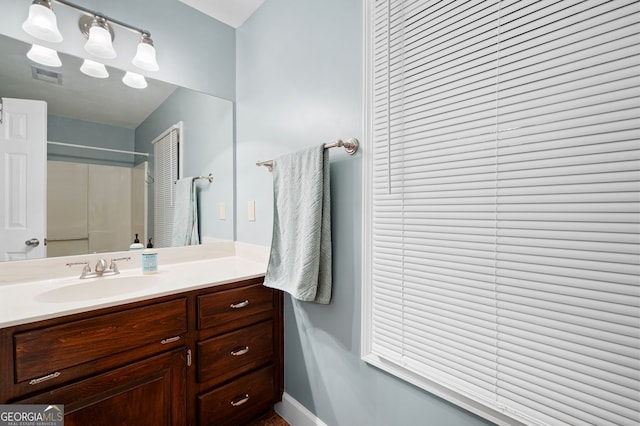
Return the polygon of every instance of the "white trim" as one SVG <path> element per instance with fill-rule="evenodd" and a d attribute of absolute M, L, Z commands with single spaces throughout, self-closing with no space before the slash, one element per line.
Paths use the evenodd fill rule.
<path fill-rule="evenodd" d="M 282 401 L 276 404 L 274 408 L 276 412 L 290 424 L 296 426 L 327 426 L 326 424 L 295 399 L 285 392 L 282 397 Z"/>
<path fill-rule="evenodd" d="M 371 205 L 372 179 L 370 180 L 372 156 L 367 147 L 372 135 L 372 75 L 372 70 L 371 27 L 373 8 L 369 0 L 364 0 L 363 5 L 363 109 L 363 133 L 364 137 L 361 143 L 361 151 L 363 156 L 362 167 L 362 222 L 361 271 L 363 284 L 371 282 Z M 371 336 L 371 285 L 361 285 L 361 357 L 363 361 L 371 351 L 371 344 L 369 336 Z"/>
<path fill-rule="evenodd" d="M 156 143 L 163 138 L 168 134 L 175 129 L 181 130 L 182 128 L 182 121 L 181 121 L 174 125 L 173 125 L 169 128 L 160 134 L 160 135 L 153 139 L 151 143 L 152 145 Z"/>
<path fill-rule="evenodd" d="M 149 208 L 149 189 L 150 185 L 147 182 L 147 180 L 150 175 L 149 159 L 144 161 L 144 183 L 145 181 L 144 190 L 144 232 L 145 238 L 148 242 L 149 236 L 149 213 L 150 215 Z"/>
<path fill-rule="evenodd" d="M 185 178 L 184 171 L 184 128 L 183 121 L 179 121 L 175 126 L 177 127 L 178 131 L 178 179 Z"/>
<path fill-rule="evenodd" d="M 510 416 L 507 416 L 480 403 L 451 390 L 446 387 L 418 375 L 410 371 L 404 369 L 395 364 L 388 362 L 372 353 L 364 354 L 362 359 L 369 364 L 389 373 L 428 392 L 454 404 L 466 410 L 501 426 L 525 426 L 526 424 L 519 421 Z"/>

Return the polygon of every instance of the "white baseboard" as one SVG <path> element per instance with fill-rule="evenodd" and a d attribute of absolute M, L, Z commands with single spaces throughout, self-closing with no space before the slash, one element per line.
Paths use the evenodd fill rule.
<path fill-rule="evenodd" d="M 282 397 L 282 401 L 276 404 L 274 408 L 276 412 L 292 426 L 327 426 L 327 425 L 291 396 L 285 392 Z"/>

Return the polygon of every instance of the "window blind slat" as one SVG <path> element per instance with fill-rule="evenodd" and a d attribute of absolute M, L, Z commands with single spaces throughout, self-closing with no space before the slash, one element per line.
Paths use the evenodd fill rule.
<path fill-rule="evenodd" d="M 553 419 L 549 424 L 557 423 L 557 419 L 563 419 L 566 423 L 578 422 L 586 424 L 603 424 L 607 423 L 626 426 L 632 426 L 637 425 L 637 417 L 631 413 L 632 418 L 621 416 L 619 412 L 626 413 L 633 410 L 626 410 L 620 407 L 608 410 L 602 409 L 596 405 L 580 401 L 572 397 L 575 393 L 566 388 L 550 386 L 548 381 L 543 381 L 536 377 L 528 377 L 525 381 L 512 374 L 506 374 L 516 370 L 504 368 L 504 375 L 507 379 L 498 393 L 507 400 L 513 398 L 514 401 L 519 402 L 522 411 L 538 415 L 540 408 Z M 537 409 L 531 410 L 532 406 Z"/>
<path fill-rule="evenodd" d="M 621 295 L 627 300 L 627 304 L 633 306 L 637 306 L 637 301 L 638 291 L 636 283 L 620 283 L 598 280 L 593 277 L 583 278 L 549 273 L 532 271 L 526 271 L 515 269 L 503 269 L 500 276 L 496 277 L 497 284 L 508 284 L 513 280 L 521 280 L 524 282 L 536 283 L 542 285 L 553 285 L 558 291 L 562 291 L 565 287 L 570 288 L 583 288 L 597 291 L 602 288 L 606 288 L 608 292 Z"/>
<path fill-rule="evenodd" d="M 537 370 L 525 365 L 515 362 L 505 362 L 501 371 L 513 379 L 508 380 L 520 388 L 539 391 L 543 388 L 546 395 L 554 396 L 577 409 L 596 417 L 613 419 L 617 422 L 629 423 L 635 416 L 635 401 L 616 395 L 611 395 L 607 392 L 600 389 L 593 389 L 593 393 L 582 392 L 580 393 L 570 391 L 583 384 L 566 378 L 560 384 L 542 370 Z M 614 412 L 617 418 L 611 416 Z"/>
<path fill-rule="evenodd" d="M 601 369 L 610 373 L 609 378 L 613 378 L 616 382 L 625 383 L 616 376 L 627 377 L 631 388 L 637 387 L 633 382 L 638 380 L 637 367 L 637 359 L 630 358 L 605 351 L 544 336 L 528 331 L 502 326 L 503 335 L 500 342 L 510 343 L 522 347 L 521 351 L 526 357 L 538 358 L 541 353 L 575 362 L 581 362 L 588 366 Z M 507 352 L 501 355 L 508 356 Z"/>
<path fill-rule="evenodd" d="M 542 333 L 569 341 L 584 343 L 594 347 L 609 350 L 613 347 L 617 353 L 633 358 L 640 349 L 637 345 L 635 329 L 632 325 L 606 324 L 610 327 L 604 327 L 603 322 L 596 319 L 584 318 L 578 315 L 573 316 L 569 315 L 560 318 L 548 318 L 542 312 L 534 310 L 518 311 L 519 304 L 514 303 L 510 310 L 506 303 L 501 305 L 501 313 L 503 317 L 500 323 L 508 326 L 526 329 L 538 333 Z M 633 314 L 628 317 L 632 318 Z"/>
<path fill-rule="evenodd" d="M 436 333 L 428 334 L 422 329 L 415 333 L 410 327 L 407 327 L 407 336 L 411 344 L 406 348 L 408 357 L 414 359 L 423 359 L 428 362 L 430 361 L 439 368 L 446 366 L 449 371 L 453 373 L 454 377 L 466 377 L 470 376 L 480 380 L 472 381 L 474 385 L 491 389 L 490 380 L 492 373 L 492 366 L 485 364 L 486 355 L 472 347 L 470 347 L 461 342 L 451 341 L 442 338 Z M 427 351 L 423 350 L 428 347 Z"/>
<path fill-rule="evenodd" d="M 499 349 L 503 352 L 506 363 L 517 362 L 524 365 L 536 366 L 546 370 L 548 374 L 555 375 L 559 378 L 565 375 L 585 383 L 591 383 L 595 386 L 593 390 L 602 389 L 612 393 L 612 395 L 618 394 L 627 399 L 633 400 L 640 391 L 636 378 L 632 376 L 626 376 L 610 371 L 606 364 L 600 363 L 593 365 L 581 362 L 585 359 L 573 359 L 544 352 L 537 352 L 535 357 L 531 357 L 531 347 L 520 345 L 516 342 L 502 342 Z"/>

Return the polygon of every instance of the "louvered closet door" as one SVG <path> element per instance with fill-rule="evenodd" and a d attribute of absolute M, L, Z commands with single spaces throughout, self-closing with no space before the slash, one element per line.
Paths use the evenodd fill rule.
<path fill-rule="evenodd" d="M 371 0 L 370 35 L 371 56 L 370 147 L 365 179 L 371 194 L 364 204 L 369 219 L 365 240 L 363 359 L 496 422 L 559 425 L 640 425 L 640 2 L 628 0 L 480 1 Z"/>
<path fill-rule="evenodd" d="M 161 137 L 154 142 L 154 246 L 159 248 L 171 246 L 171 242 L 173 225 L 173 218 L 175 206 L 175 183 L 178 178 L 178 142 L 179 132 L 177 128 L 172 128 Z"/>
<path fill-rule="evenodd" d="M 501 2 L 498 92 L 497 290 L 498 304 L 498 388 L 499 402 L 550 423 L 639 425 L 639 286 L 640 113 L 639 5 L 636 1 L 590 2 L 575 1 L 543 2 L 544 6 L 514 0 Z"/>

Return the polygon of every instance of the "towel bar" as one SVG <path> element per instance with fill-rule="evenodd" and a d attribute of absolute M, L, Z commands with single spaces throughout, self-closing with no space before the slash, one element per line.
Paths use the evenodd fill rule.
<path fill-rule="evenodd" d="M 350 155 L 352 155 L 356 153 L 359 147 L 359 141 L 355 138 L 351 138 L 346 141 L 343 141 L 340 139 L 334 142 L 324 144 L 325 149 L 336 147 L 344 147 L 346 152 Z M 273 171 L 273 160 L 257 161 L 255 166 L 265 166 L 269 171 Z"/>
<path fill-rule="evenodd" d="M 212 183 L 213 179 L 213 176 L 210 172 L 208 176 L 198 176 L 193 178 L 194 180 L 201 179 L 205 179 L 209 181 L 209 183 Z"/>

